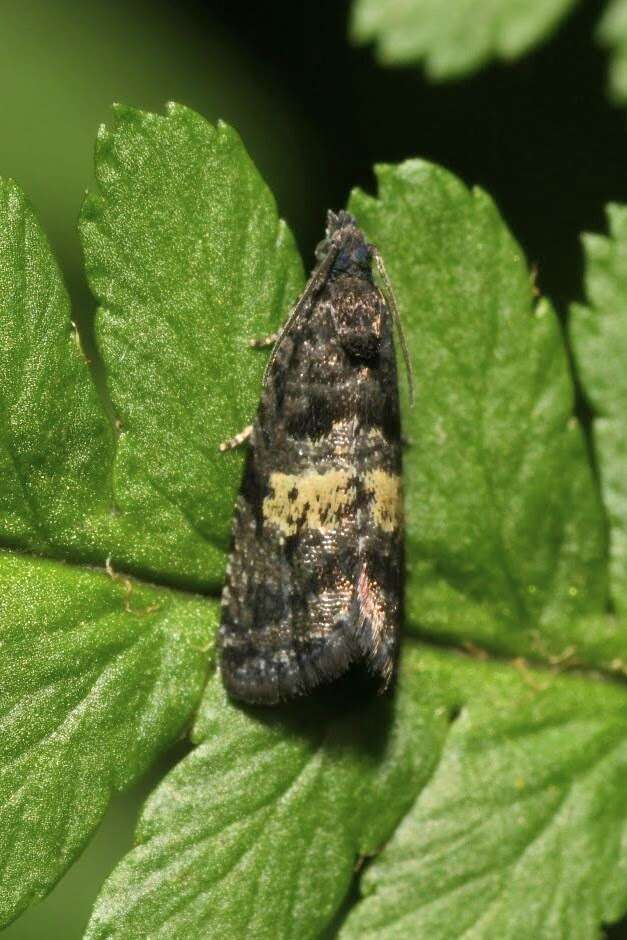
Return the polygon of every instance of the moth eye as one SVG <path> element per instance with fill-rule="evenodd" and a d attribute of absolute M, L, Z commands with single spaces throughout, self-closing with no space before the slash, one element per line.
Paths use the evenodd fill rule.
<path fill-rule="evenodd" d="M 371 259 L 370 252 L 369 248 L 365 245 L 360 245 L 354 252 L 354 258 L 357 263 L 361 266 L 365 268 L 369 266 Z"/>
<path fill-rule="evenodd" d="M 333 264 L 333 269 L 337 272 L 347 272 L 350 268 L 352 260 L 352 255 L 346 248 L 342 248 L 339 252 Z"/>

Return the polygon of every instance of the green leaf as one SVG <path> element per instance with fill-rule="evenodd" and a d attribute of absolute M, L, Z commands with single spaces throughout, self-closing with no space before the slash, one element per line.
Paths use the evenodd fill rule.
<path fill-rule="evenodd" d="M 242 458 L 241 452 L 219 455 L 219 442 L 239 432 L 254 415 L 265 357 L 249 349 L 248 340 L 274 330 L 303 285 L 301 264 L 289 231 L 278 218 L 274 201 L 234 131 L 222 123 L 216 128 L 190 110 L 170 104 L 165 117 L 116 106 L 112 129 L 100 129 L 96 155 L 96 172 L 100 193 L 86 198 L 80 225 L 89 282 L 101 305 L 97 321 L 97 340 L 105 363 L 109 392 L 121 427 L 114 480 L 117 521 L 115 557 L 159 577 L 173 577 L 176 583 L 218 590 L 222 580 L 232 511 Z"/>
<path fill-rule="evenodd" d="M 274 201 L 234 132 L 223 124 L 216 129 L 191 111 L 172 105 L 164 117 L 117 107 L 112 130 L 101 129 L 95 165 L 100 192 L 85 199 L 81 227 L 90 284 L 103 305 L 98 315 L 97 333 L 120 430 L 116 445 L 71 324 L 68 299 L 49 246 L 17 185 L 0 182 L 0 366 L 7 379 L 0 391 L 0 542 L 68 559 L 103 563 L 110 556 L 116 566 L 179 586 L 218 590 L 222 579 L 232 506 L 243 455 L 218 453 L 219 441 L 240 431 L 254 413 L 265 356 L 248 348 L 248 339 L 274 329 L 302 285 L 301 263 L 289 233 L 277 215 Z"/>
<path fill-rule="evenodd" d="M 450 0 L 446 5 L 436 0 L 353 0 L 351 34 L 356 43 L 376 42 L 378 60 L 385 65 L 402 65 L 423 62 L 427 76 L 436 80 L 456 78 L 475 71 L 493 59 L 513 60 L 548 38 L 575 4 L 576 0 L 488 0 Z"/>
<path fill-rule="evenodd" d="M 110 511 L 110 481 L 113 446 L 112 432 L 100 405 L 70 317 L 69 302 L 48 243 L 21 191 L 13 181 L 0 180 L 0 374 L 3 378 L 0 387 L 0 545 L 16 545 L 67 558 L 82 552 L 89 559 L 94 558 L 94 529 Z"/>
<path fill-rule="evenodd" d="M 98 334 L 115 407 L 122 425 L 117 440 L 100 404 L 70 320 L 68 300 L 49 246 L 17 185 L 0 182 L 0 368 L 6 380 L 0 389 L 0 545 L 21 549 L 0 559 L 0 642 L 4 653 L 0 665 L 0 787 L 2 799 L 0 918 L 7 921 L 31 899 L 43 896 L 78 854 L 101 817 L 111 792 L 131 784 L 188 723 L 200 696 L 216 623 L 216 602 L 130 581 L 121 570 L 186 587 L 219 588 L 241 455 L 219 455 L 218 441 L 240 429 L 253 412 L 264 359 L 247 348 L 249 335 L 269 331 L 301 284 L 300 261 L 271 197 L 234 133 L 224 126 L 215 129 L 191 112 L 172 106 L 165 118 L 119 109 L 111 132 L 101 131 L 97 165 L 100 194 L 87 199 L 81 222 L 91 280 L 104 305 L 98 316 Z"/>
<path fill-rule="evenodd" d="M 627 759 L 627 694 L 624 687 L 598 680 L 473 661 L 465 656 L 408 645 L 403 658 L 400 687 L 393 714 L 386 715 L 381 702 L 343 716 L 302 702 L 299 709 L 245 714 L 226 703 L 219 684 L 210 685 L 196 733 L 201 745 L 168 776 L 149 801 L 139 824 L 136 846 L 105 883 L 87 932 L 87 940 L 154 938 L 248 937 L 314 938 L 330 921 L 348 887 L 356 860 L 377 852 L 408 805 L 414 804 L 361 881 L 365 899 L 351 911 L 340 937 L 457 938 L 472 930 L 475 937 L 596 938 L 600 923 L 618 919 L 627 907 L 627 806 L 623 784 Z"/>
<path fill-rule="evenodd" d="M 0 554 L 0 635 L 3 649 L 0 659 L 0 856 L 3 865 L 0 886 L 0 923 L 6 923 L 31 900 L 41 898 L 50 889 L 83 847 L 102 817 L 112 792 L 128 787 L 142 775 L 157 755 L 181 733 L 202 691 L 218 605 L 92 570 L 4 552 Z"/>
<path fill-rule="evenodd" d="M 613 0 L 608 5 L 602 17 L 597 30 L 597 37 L 600 43 L 607 48 L 610 54 L 609 75 L 610 92 L 614 100 L 618 103 L 624 104 L 627 100 L 627 0 Z"/>
<path fill-rule="evenodd" d="M 298 707 L 247 713 L 232 706 L 225 698 L 219 679 L 209 686 L 195 734 L 201 745 L 178 765 L 148 801 L 137 830 L 138 845 L 121 863 L 102 889 L 86 938 L 153 938 L 250 937 L 314 938 L 331 919 L 349 886 L 358 856 L 375 852 L 411 804 L 413 795 L 432 770 L 446 729 L 446 713 L 431 714 L 425 701 L 418 708 L 413 669 L 408 665 L 395 703 L 378 700 L 356 709 L 339 700 L 334 705 L 303 701 Z"/>
<path fill-rule="evenodd" d="M 8 345 L 0 351 L 12 371 L 0 442 L 8 525 L 3 540 L 23 553 L 0 555 L 0 632 L 0 813 L 1 898 L 7 918 L 44 893 L 81 849 L 115 789 L 127 787 L 187 724 L 201 694 L 217 618 L 216 602 L 130 579 L 119 568 L 179 587 L 218 590 L 242 454 L 218 455 L 217 442 L 239 430 L 253 415 L 264 359 L 247 348 L 247 339 L 275 326 L 302 283 L 300 264 L 271 198 L 234 133 L 173 105 L 163 117 L 118 108 L 111 130 L 101 132 L 97 158 L 98 194 L 87 197 L 81 223 L 90 280 L 100 302 L 96 328 L 120 435 L 113 439 L 68 325 L 67 302 L 47 246 L 19 193 L 0 213 L 2 250 Z M 623 910 L 622 796 L 625 689 L 591 678 L 567 679 L 407 648 L 396 697 L 357 704 L 338 689 L 282 710 L 245 711 L 228 702 L 217 677 L 208 685 L 194 734 L 198 746 L 163 782 L 145 808 L 134 848 L 107 881 L 88 930 L 88 937 L 316 937 L 338 912 L 358 863 L 391 841 L 364 881 L 370 894 L 344 928 L 407 936 L 394 918 L 419 918 L 447 937 L 468 917 L 508 935 L 507 911 L 514 903 L 517 935 L 530 924 L 536 936 L 588 936 Z M 573 392 L 560 329 L 547 302 L 535 303 L 523 256 L 488 198 L 435 167 L 415 161 L 381 169 L 379 198 L 354 194 L 351 207 L 385 258 L 398 297 L 416 376 L 418 405 L 407 414 L 408 630 L 501 652 L 627 670 L 624 625 L 607 616 L 605 524 L 581 432 L 572 416 Z M 529 887 L 540 869 L 553 879 L 554 892 Z M 396 882 L 396 845 L 409 861 Z"/>
<path fill-rule="evenodd" d="M 627 694 L 624 687 L 599 681 L 532 673 L 519 676 L 509 667 L 478 663 L 422 650 L 422 687 L 416 693 L 423 699 L 456 701 L 461 710 L 448 735 L 438 767 L 413 807 L 362 881 L 365 899 L 354 908 L 339 936 L 344 940 L 368 937 L 391 940 L 425 936 L 433 940 L 452 940 L 463 937 L 591 940 L 599 935 L 600 924 L 617 920 L 627 907 L 627 799 L 624 782 L 627 765 Z"/>
<path fill-rule="evenodd" d="M 571 331 L 575 353 L 586 393 L 595 409 L 594 437 L 604 499 L 610 521 L 610 550 L 611 584 L 614 602 L 623 613 L 627 610 L 627 482 L 625 472 L 627 453 L 627 376 L 625 367 L 627 362 L 627 206 L 612 205 L 608 209 L 610 236 L 589 235 L 584 237 L 586 264 L 585 281 L 588 305 L 575 305 L 572 310 Z"/>
<path fill-rule="evenodd" d="M 573 416 L 573 390 L 561 332 L 555 314 L 545 299 L 535 303 L 531 278 L 521 251 L 503 223 L 493 202 L 481 190 L 469 190 L 448 172 L 419 160 L 378 168 L 379 198 L 354 192 L 350 204 L 371 241 L 381 250 L 397 296 L 415 374 L 416 406 L 405 411 L 404 432 L 410 441 L 405 460 L 408 577 L 407 608 L 412 626 L 438 638 L 483 645 L 495 651 L 527 655 L 559 655 L 575 619 L 604 610 L 606 598 L 606 561 L 604 523 L 580 428 Z"/>

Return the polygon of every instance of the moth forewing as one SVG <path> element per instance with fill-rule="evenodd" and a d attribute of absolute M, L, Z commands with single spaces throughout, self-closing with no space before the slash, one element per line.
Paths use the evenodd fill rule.
<path fill-rule="evenodd" d="M 401 444 L 398 387 L 394 350 L 392 313 L 372 274 L 373 252 L 351 214 L 329 213 L 325 242 L 317 249 L 319 261 L 297 305 L 279 335 L 267 367 L 234 516 L 232 547 L 223 599 L 219 644 L 222 678 L 229 693 L 247 702 L 271 704 L 306 692 L 341 675 L 354 662 L 364 662 L 384 690 L 390 684 L 397 654 L 403 573 L 402 540 Z"/>

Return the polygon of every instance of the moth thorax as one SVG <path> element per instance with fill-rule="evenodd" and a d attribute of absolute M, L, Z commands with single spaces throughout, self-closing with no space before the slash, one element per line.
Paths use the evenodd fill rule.
<path fill-rule="evenodd" d="M 381 340 L 383 321 L 383 311 L 378 292 L 369 285 L 365 290 L 363 284 L 358 282 L 354 289 L 345 288 L 337 293 L 334 299 L 334 319 L 339 340 L 343 348 L 349 355 L 366 361 L 371 360 L 378 355 Z"/>

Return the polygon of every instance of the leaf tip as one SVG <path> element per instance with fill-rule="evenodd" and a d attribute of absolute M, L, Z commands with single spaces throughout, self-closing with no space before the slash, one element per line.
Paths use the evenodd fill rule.
<path fill-rule="evenodd" d="M 623 239 L 627 237 L 627 206 L 617 203 L 612 202 L 606 205 L 606 214 L 608 221 L 609 231 L 613 239 Z"/>
<path fill-rule="evenodd" d="M 0 195 L 6 203 L 7 209 L 12 210 L 22 208 L 28 204 L 27 198 L 21 186 L 12 177 L 0 177 Z"/>
<path fill-rule="evenodd" d="M 210 124 L 196 112 L 179 102 L 168 100 L 164 106 L 164 112 L 166 120 L 179 121 L 186 121 L 188 122 L 201 120 L 206 124 Z"/>
<path fill-rule="evenodd" d="M 215 126 L 216 131 L 219 139 L 240 146 L 244 146 L 240 136 L 236 130 L 232 126 L 222 119 L 218 119 Z"/>
<path fill-rule="evenodd" d="M 347 203 L 348 209 L 358 215 L 365 210 L 368 205 L 373 203 L 376 201 L 374 196 L 366 192 L 359 187 L 355 187 L 350 191 Z"/>
<path fill-rule="evenodd" d="M 580 236 L 585 255 L 586 261 L 588 263 L 605 259 L 608 255 L 611 247 L 610 239 L 603 235 L 596 233 L 584 233 Z"/>
<path fill-rule="evenodd" d="M 114 101 L 111 106 L 111 110 L 116 120 L 125 121 L 136 119 L 144 113 L 135 108 L 122 102 Z"/>

